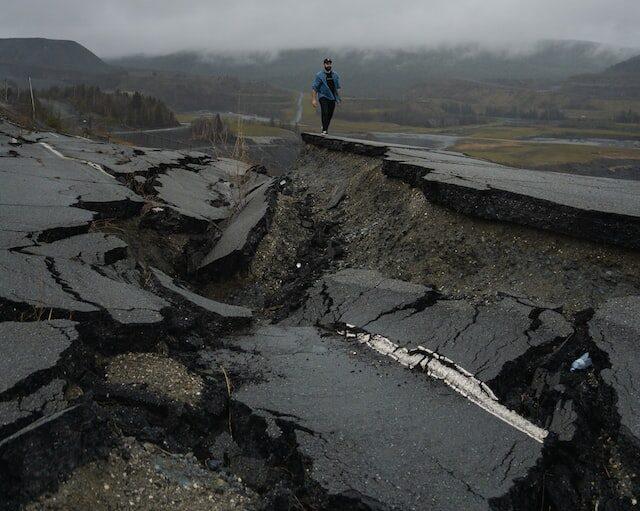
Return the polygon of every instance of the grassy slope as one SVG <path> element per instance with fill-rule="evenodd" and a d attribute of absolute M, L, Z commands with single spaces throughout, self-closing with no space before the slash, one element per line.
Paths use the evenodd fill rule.
<path fill-rule="evenodd" d="M 291 131 L 278 127 L 260 123 L 248 122 L 242 122 L 239 126 L 238 122 L 230 121 L 225 121 L 232 133 L 237 134 L 240 130 L 246 136 L 250 137 L 259 136 L 282 137 L 291 137 L 292 133 Z"/>

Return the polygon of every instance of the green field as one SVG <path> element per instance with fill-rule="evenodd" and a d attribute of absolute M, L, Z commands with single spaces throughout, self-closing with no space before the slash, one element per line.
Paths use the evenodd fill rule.
<path fill-rule="evenodd" d="M 331 131 L 339 133 L 370 132 L 390 132 L 413 133 L 436 133 L 439 131 L 432 128 L 402 125 L 388 122 L 376 121 L 363 122 L 344 120 L 341 116 L 341 106 L 338 104 L 331 125 Z M 300 126 L 301 130 L 320 131 L 320 108 L 314 109 L 311 103 L 311 93 L 305 93 L 303 99 L 303 112 Z M 343 103 L 349 102 L 350 98 L 344 98 Z"/>
<path fill-rule="evenodd" d="M 640 126 L 632 125 L 616 125 L 611 128 L 603 129 L 537 125 L 525 126 L 516 126 L 494 124 L 486 125 L 458 127 L 442 130 L 443 133 L 455 134 L 473 138 L 504 140 L 510 140 L 525 139 L 533 137 L 556 138 L 603 138 L 627 140 L 640 140 Z"/>
<path fill-rule="evenodd" d="M 474 157 L 483 159 L 510 166 L 526 168 L 538 168 L 552 165 L 575 164 L 584 164 L 599 160 L 610 160 L 614 165 L 617 160 L 640 160 L 640 149 L 624 149 L 568 144 L 527 143 L 510 140 L 467 138 L 459 141 L 453 149 Z"/>
<path fill-rule="evenodd" d="M 261 136 L 284 137 L 290 137 L 292 132 L 286 129 L 264 123 L 242 120 L 239 124 L 237 118 L 221 116 L 223 122 L 229 129 L 231 133 L 236 134 L 241 130 L 245 136 Z M 187 112 L 175 114 L 179 122 L 192 122 L 203 115 L 196 113 Z"/>
<path fill-rule="evenodd" d="M 227 125 L 232 133 L 236 135 L 240 132 L 247 137 L 267 136 L 272 137 L 292 137 L 292 131 L 266 124 L 251 122 L 243 122 L 239 124 L 230 120 L 228 121 L 224 121 Z"/>

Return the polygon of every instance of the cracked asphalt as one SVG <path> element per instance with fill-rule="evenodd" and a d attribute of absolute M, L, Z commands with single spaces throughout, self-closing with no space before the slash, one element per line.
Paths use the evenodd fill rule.
<path fill-rule="evenodd" d="M 414 373 L 395 363 L 367 352 L 337 336 L 324 336 L 317 328 L 271 326 L 256 331 L 251 336 L 229 339 L 226 346 L 248 352 L 231 358 L 238 369 L 244 364 L 258 371 L 257 382 L 243 385 L 236 393 L 236 397 L 251 407 L 272 410 L 292 419 L 301 451 L 314 460 L 311 476 L 332 492 L 339 493 L 354 490 L 387 506 L 400 509 L 491 509 L 489 500 L 507 493 L 515 479 L 524 477 L 541 455 L 542 445 L 479 408 L 445 386 L 421 373 Z"/>
<path fill-rule="evenodd" d="M 640 260 L 634 248 L 637 201 L 611 201 L 624 182 L 618 179 L 591 197 L 599 209 L 585 213 L 594 182 L 554 174 L 549 183 L 530 174 L 524 181 L 505 176 L 507 170 L 457 155 L 330 138 L 306 140 L 332 150 L 307 146 L 293 168 L 276 183 L 261 167 L 197 153 L 122 146 L 53 133 L 29 132 L 0 120 L 0 351 L 0 501 L 9 509 L 113 508 L 166 509 L 444 509 L 632 509 L 640 491 L 640 413 L 635 375 L 640 367 L 635 339 L 640 331 Z M 595 363 L 584 372 L 569 372 L 570 362 L 587 350 Z M 575 219 L 587 241 L 561 236 Z"/>

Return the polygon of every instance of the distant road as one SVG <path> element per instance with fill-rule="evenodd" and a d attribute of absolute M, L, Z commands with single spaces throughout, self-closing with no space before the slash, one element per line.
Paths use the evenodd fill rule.
<path fill-rule="evenodd" d="M 117 135 L 124 135 L 138 133 L 149 133 L 166 132 L 178 130 L 188 128 L 191 123 L 180 123 L 180 126 L 169 127 L 167 128 L 149 129 L 133 130 L 111 131 L 110 134 Z"/>

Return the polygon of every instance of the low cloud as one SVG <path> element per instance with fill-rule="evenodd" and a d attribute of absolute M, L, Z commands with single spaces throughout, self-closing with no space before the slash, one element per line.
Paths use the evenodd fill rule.
<path fill-rule="evenodd" d="M 159 54 L 191 49 L 226 53 L 260 51 L 274 52 L 281 49 L 320 47 L 350 47 L 366 49 L 403 48 L 472 43 L 495 49 L 524 50 L 534 41 L 542 39 L 592 40 L 615 46 L 640 47 L 640 2 L 636 0 L 404 0 L 400 2 L 388 0 L 313 1 L 305 0 L 235 0 L 187 0 L 183 2 L 172 0 L 117 0 L 98 2 L 83 0 L 22 0 L 18 2 L 5 2 L 0 19 L 0 33 L 5 37 L 45 37 L 77 40 L 105 58 L 135 53 Z"/>

